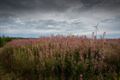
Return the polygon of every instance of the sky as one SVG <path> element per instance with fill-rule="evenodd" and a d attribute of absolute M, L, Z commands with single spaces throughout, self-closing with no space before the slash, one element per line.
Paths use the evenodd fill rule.
<path fill-rule="evenodd" d="M 95 26 L 98 25 L 98 31 L 97 31 L 99 36 L 103 34 L 103 32 L 106 32 L 106 37 L 111 38 L 120 38 L 120 0 L 0 0 L 0 36 L 5 35 L 5 36 L 20 37 L 29 37 L 36 38 L 41 36 L 58 35 L 84 35 L 91 36 L 92 32 L 94 32 L 96 31 Z"/>

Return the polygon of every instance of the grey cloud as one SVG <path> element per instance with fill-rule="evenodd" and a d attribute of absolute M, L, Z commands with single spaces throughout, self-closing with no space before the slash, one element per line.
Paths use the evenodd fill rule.
<path fill-rule="evenodd" d="M 69 32 L 84 31 L 91 31 L 92 33 L 93 28 L 91 26 L 93 25 L 89 24 L 88 24 L 81 20 L 82 21 L 77 20 L 77 21 L 75 20 L 71 22 L 64 21 L 48 20 L 35 20 L 37 21 L 33 20 L 29 20 L 25 21 L 18 18 L 13 18 L 11 17 L 5 21 L 3 20 L 4 21 L 0 21 L 0 26 L 1 30 L 4 29 L 4 30 L 7 29 L 16 29 L 20 30 L 18 29 L 22 30 L 26 29 L 27 30 L 31 29 L 38 30 L 47 30 L 45 31 L 50 30 L 64 31 Z M 100 23 L 104 28 L 104 29 L 113 30 L 120 30 L 120 26 L 119 28 L 120 23 L 119 20 L 120 22 L 120 17 L 115 17 L 115 18 L 102 20 Z"/>
<path fill-rule="evenodd" d="M 62 33 L 69 32 L 92 32 L 93 28 L 90 26 L 93 26 L 99 22 L 101 22 L 104 27 L 105 25 L 104 29 L 118 31 L 120 30 L 119 24 L 120 26 L 120 13 L 120 0 L 0 0 L 0 30 L 1 34 L 3 32 L 2 30 L 7 33 L 7 29 L 9 32 L 11 29 L 20 31 L 25 30 L 29 31 L 34 30 L 39 32 L 39 30 L 48 31 L 48 32 L 53 30 L 54 31 L 56 32 L 59 31 Z M 71 22 L 69 21 L 74 19 L 79 20 L 77 21 L 73 21 Z M 114 17 L 116 18 L 113 18 Z"/>
<path fill-rule="evenodd" d="M 33 9 L 46 10 L 59 10 L 57 11 L 62 10 L 64 10 L 70 6 L 70 5 L 75 3 L 76 4 L 78 2 L 80 2 L 80 0 L 75 0 L 77 1 L 72 0 L 66 1 L 68 0 L 1 0 L 0 3 L 0 9 L 2 10 L 6 10 L 4 9 L 9 10 L 29 10 Z"/>
<path fill-rule="evenodd" d="M 31 10 L 35 9 L 39 10 L 52 11 L 50 10 L 57 11 L 62 11 L 66 10 L 71 7 L 73 7 L 77 5 L 77 6 L 81 6 L 82 3 L 85 7 L 89 7 L 100 4 L 105 5 L 109 4 L 111 7 L 111 5 L 116 6 L 120 4 L 120 0 L 0 0 L 0 10 L 13 10 L 20 11 L 18 10 L 22 11 L 23 9 L 23 11 L 27 10 Z"/>
<path fill-rule="evenodd" d="M 0 26 L 1 30 L 5 30 L 6 28 L 6 32 L 8 30 L 14 29 L 19 30 L 32 30 L 30 29 L 37 30 L 47 30 L 45 31 L 50 30 L 54 30 L 59 31 L 63 32 L 61 31 L 70 32 L 81 31 L 83 28 L 83 30 L 86 29 L 85 25 L 81 22 L 75 22 L 77 21 L 69 22 L 69 23 L 66 21 L 61 21 L 49 20 L 45 20 L 31 21 L 30 20 L 26 21 L 19 20 L 18 18 L 18 21 L 16 17 L 16 20 L 14 17 L 13 21 L 9 21 L 9 20 L 6 22 L 2 22 L 0 23 L 1 25 Z"/>
<path fill-rule="evenodd" d="M 37 14 L 37 12 L 41 14 L 47 13 L 52 14 L 52 13 L 61 14 L 59 13 L 65 14 L 66 18 L 68 16 L 70 17 L 72 15 L 76 17 L 77 16 L 79 16 L 74 14 L 79 13 L 80 13 L 84 12 L 83 13 L 88 11 L 92 11 L 93 9 L 97 10 L 98 9 L 104 9 L 104 10 L 106 13 L 109 9 L 109 11 L 114 12 L 111 9 L 116 10 L 115 12 L 115 13 L 116 13 L 120 12 L 120 10 L 117 10 L 115 9 L 119 9 L 120 7 L 120 0 L 0 0 L 0 18 L 2 17 L 6 17 L 6 18 L 10 16 L 19 17 L 17 16 L 31 15 L 29 14 L 35 15 L 36 12 Z M 67 13 L 65 12 L 70 11 Z M 48 16 L 47 14 L 46 16 Z"/>
<path fill-rule="evenodd" d="M 103 20 L 102 19 L 101 24 L 104 28 L 104 29 L 112 31 L 112 30 L 115 31 L 119 31 L 120 29 L 120 16 L 119 16 L 112 18 Z"/>

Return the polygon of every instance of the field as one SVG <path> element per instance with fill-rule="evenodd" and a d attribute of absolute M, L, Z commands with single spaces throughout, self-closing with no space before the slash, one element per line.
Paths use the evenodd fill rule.
<path fill-rule="evenodd" d="M 43 37 L 35 39 L 13 39 L 12 41 L 6 42 L 6 44 L 0 48 L 0 80 L 120 80 L 120 39 L 105 39 L 104 37 L 100 39 L 97 39 L 93 36 L 92 38 L 88 38 L 85 36 L 81 37 L 77 36 L 52 36 L 50 37 Z"/>

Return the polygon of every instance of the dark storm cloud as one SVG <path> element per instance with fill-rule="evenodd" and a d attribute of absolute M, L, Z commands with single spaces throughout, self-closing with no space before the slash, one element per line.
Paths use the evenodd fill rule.
<path fill-rule="evenodd" d="M 45 14 L 43 13 L 50 12 L 64 12 L 68 10 L 71 10 L 71 12 L 66 14 L 68 14 L 68 15 L 73 13 L 74 15 L 74 12 L 83 12 L 89 10 L 91 10 L 93 8 L 97 10 L 97 8 L 99 8 L 103 9 L 107 11 L 113 9 L 113 10 L 115 9 L 119 9 L 120 7 L 120 0 L 0 0 L 0 17 L 4 16 L 6 17 L 13 16 L 17 17 L 15 16 L 21 15 L 25 13 L 28 14 L 32 12 L 33 13 L 37 11 L 40 11 L 38 12 Z"/>
<path fill-rule="evenodd" d="M 81 6 L 82 3 L 84 7 L 92 7 L 92 6 L 100 4 L 105 5 L 116 6 L 120 6 L 119 3 L 120 5 L 120 0 L 0 0 L 0 10 L 6 11 L 7 10 L 14 10 L 19 11 L 23 10 L 21 11 L 30 10 L 36 9 L 39 10 L 43 10 L 47 11 L 51 10 L 56 11 L 63 11 L 71 7 L 77 6 L 75 5 Z"/>
<path fill-rule="evenodd" d="M 112 33 L 115 33 L 117 30 L 118 34 L 120 30 L 119 24 L 120 26 L 120 0 L 0 0 L 0 34 L 4 33 L 7 34 L 18 34 L 18 33 L 22 35 L 26 33 L 29 34 L 34 34 L 32 33 L 40 34 L 41 32 L 46 33 L 67 33 L 72 32 L 76 34 L 78 33 L 80 34 L 85 33 L 87 34 L 93 32 L 94 28 L 91 26 L 93 26 L 100 22 L 101 23 L 99 24 L 104 26 L 103 31 L 112 31 Z"/>
<path fill-rule="evenodd" d="M 73 1 L 75 0 L 68 0 L 70 1 L 64 0 L 0 0 L 0 9 L 3 10 L 31 10 L 35 9 L 39 10 L 37 9 L 42 10 L 64 10 L 70 6 L 72 2 L 74 5 L 74 1 L 75 3 L 78 2 L 79 2 L 79 0 Z"/>

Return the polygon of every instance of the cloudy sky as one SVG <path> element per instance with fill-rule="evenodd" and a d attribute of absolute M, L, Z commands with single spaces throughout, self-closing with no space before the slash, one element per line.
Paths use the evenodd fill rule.
<path fill-rule="evenodd" d="M 72 34 L 75 35 L 86 35 L 90 36 L 92 32 L 96 31 L 95 30 L 94 25 L 95 27 L 98 23 L 98 34 L 100 35 L 104 32 L 108 33 L 107 34 L 106 37 L 113 38 L 120 38 L 120 0 L 0 0 L 0 35 L 20 37 L 37 37 L 49 35 L 57 35 L 55 34 L 68 35 Z"/>

